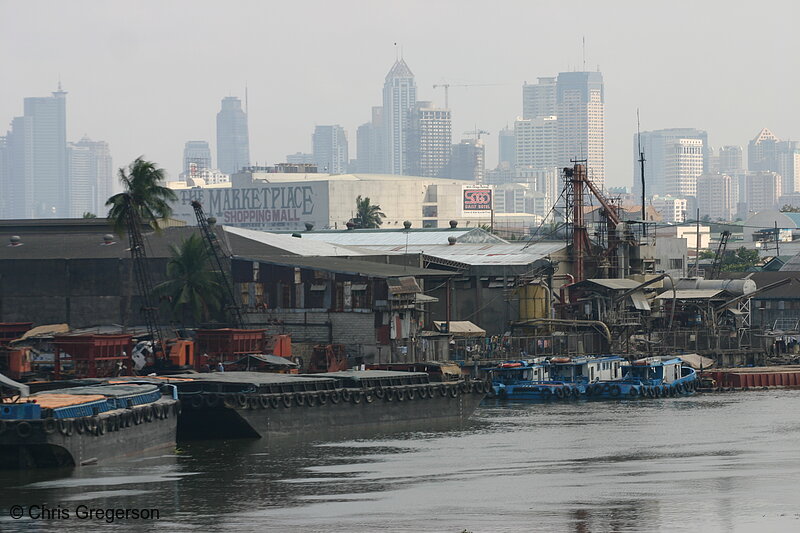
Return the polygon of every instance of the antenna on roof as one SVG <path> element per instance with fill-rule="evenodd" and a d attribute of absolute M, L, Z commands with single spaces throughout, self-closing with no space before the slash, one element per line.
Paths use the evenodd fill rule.
<path fill-rule="evenodd" d="M 582 36 L 582 45 L 583 65 L 583 71 L 586 71 L 586 43 L 585 36 Z"/>

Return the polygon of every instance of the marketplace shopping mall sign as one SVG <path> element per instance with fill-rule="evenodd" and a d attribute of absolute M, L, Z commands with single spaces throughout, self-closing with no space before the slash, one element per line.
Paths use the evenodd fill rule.
<path fill-rule="evenodd" d="M 298 184 L 284 183 L 279 185 L 268 185 L 261 187 L 223 188 L 199 188 L 176 190 L 178 201 L 174 209 L 174 216 L 189 223 L 196 221 L 191 205 L 195 199 L 201 203 L 207 216 L 215 216 L 219 224 L 262 230 L 302 229 L 307 221 L 321 227 L 328 223 L 328 196 L 327 187 L 322 183 L 306 183 Z"/>

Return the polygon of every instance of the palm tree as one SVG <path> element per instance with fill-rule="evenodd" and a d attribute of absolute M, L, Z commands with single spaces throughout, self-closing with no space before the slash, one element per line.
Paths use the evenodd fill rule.
<path fill-rule="evenodd" d="M 170 189 L 161 185 L 165 178 L 165 173 L 163 169 L 157 168 L 156 164 L 145 160 L 141 156 L 129 165 L 127 173 L 124 168 L 119 169 L 119 178 L 123 185 L 125 190 L 109 198 L 105 205 L 110 207 L 107 218 L 117 234 L 121 236 L 125 233 L 129 216 L 134 215 L 136 220 L 147 222 L 155 230 L 160 230 L 159 221 L 167 218 L 173 213 L 169 202 L 177 199 L 175 193 Z"/>
<path fill-rule="evenodd" d="M 177 321 L 183 323 L 188 317 L 196 324 L 216 316 L 221 312 L 223 297 L 223 288 L 219 281 L 219 273 L 211 270 L 208 252 L 204 242 L 199 235 L 194 234 L 182 242 L 180 246 L 171 245 L 172 257 L 167 266 L 167 280 L 154 288 L 153 293 L 155 297 L 164 297 L 169 301 L 173 317 Z"/>
<path fill-rule="evenodd" d="M 93 213 L 86 211 L 88 212 L 84 212 L 82 216 L 83 219 L 93 219 L 97 218 L 97 215 Z"/>
<path fill-rule="evenodd" d="M 356 228 L 379 228 L 382 224 L 382 219 L 387 216 L 381 211 L 381 207 L 370 203 L 370 197 L 363 198 L 360 194 L 356 200 L 356 215 L 352 220 Z"/>

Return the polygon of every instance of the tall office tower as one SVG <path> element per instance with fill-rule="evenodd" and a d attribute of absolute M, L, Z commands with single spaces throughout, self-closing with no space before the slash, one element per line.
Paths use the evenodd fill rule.
<path fill-rule="evenodd" d="M 770 210 L 778 208 L 779 199 L 782 193 L 782 178 L 778 173 L 770 171 L 754 171 L 748 173 L 745 181 L 746 189 L 747 207 L 750 212 L 757 212 L 765 210 Z"/>
<path fill-rule="evenodd" d="M 408 165 L 405 174 L 428 177 L 440 177 L 449 162 L 451 152 L 452 138 L 451 115 L 450 110 L 434 107 L 430 101 L 418 101 L 412 117 L 408 137 L 407 161 Z"/>
<path fill-rule="evenodd" d="M 754 139 L 751 140 L 748 145 L 748 170 L 753 171 L 775 171 L 772 167 L 776 166 L 776 145 L 781 140 L 766 128 L 763 128 Z"/>
<path fill-rule="evenodd" d="M 212 168 L 212 161 L 210 148 L 207 141 L 186 141 L 183 154 L 183 174 L 188 176 L 190 168 L 190 164 L 194 163 L 196 169 L 208 168 Z"/>
<path fill-rule="evenodd" d="M 360 173 L 365 173 L 382 174 L 387 172 L 386 168 L 385 145 L 384 140 L 385 130 L 383 118 L 383 108 L 379 106 L 372 107 L 372 117 L 371 121 L 361 125 L 357 130 L 357 146 L 356 171 Z"/>
<path fill-rule="evenodd" d="M 516 169 L 545 169 L 558 166 L 557 120 L 555 116 L 539 116 L 531 119 L 516 119 L 514 127 L 514 135 L 516 143 Z"/>
<path fill-rule="evenodd" d="M 703 141 L 699 139 L 680 139 L 668 147 L 664 162 L 664 186 L 666 194 L 684 198 L 696 196 L 698 178 L 703 172 Z"/>
<path fill-rule="evenodd" d="M 225 174 L 233 174 L 250 165 L 249 150 L 249 140 L 247 114 L 242 110 L 240 98 L 235 97 L 224 97 L 221 103 L 221 109 L 217 116 L 217 157 L 219 169 Z"/>
<path fill-rule="evenodd" d="M 729 221 L 733 219 L 736 211 L 736 204 L 735 191 L 736 181 L 726 174 L 722 173 L 704 173 L 698 178 L 697 187 L 697 207 L 699 208 L 701 217 L 707 216 L 714 221 L 718 220 Z"/>
<path fill-rule="evenodd" d="M 538 77 L 538 84 L 531 84 L 525 83 L 523 86 L 523 119 L 532 119 L 541 116 L 551 116 L 557 114 L 556 91 L 556 77 Z"/>
<path fill-rule="evenodd" d="M 485 147 L 483 141 L 479 139 L 463 139 L 460 143 L 452 145 L 450 161 L 442 177 L 448 177 L 454 179 L 473 180 L 478 184 L 483 184 L 485 175 Z"/>
<path fill-rule="evenodd" d="M 679 198 L 669 195 L 664 196 L 654 195 L 651 199 L 651 205 L 661 216 L 663 221 L 667 223 L 681 223 L 686 221 L 686 215 L 688 207 L 688 201 L 684 198 Z"/>
<path fill-rule="evenodd" d="M 719 172 L 721 173 L 730 175 L 738 173 L 744 170 L 743 161 L 743 149 L 739 146 L 729 146 L 731 145 L 719 148 L 718 156 L 719 158 Z"/>
<path fill-rule="evenodd" d="M 338 174 L 342 174 L 346 173 L 349 162 L 347 136 L 345 130 L 339 125 L 323 125 L 321 126 L 316 126 L 312 136 L 313 154 L 314 161 L 320 173 Z"/>
<path fill-rule="evenodd" d="M 604 94 L 602 73 L 598 72 L 560 72 L 556 82 L 556 110 L 559 148 L 558 153 L 558 166 L 567 167 L 572 165 L 571 160 L 587 160 L 588 177 L 598 186 L 603 187 L 605 182 L 604 108 Z"/>
<path fill-rule="evenodd" d="M 66 132 L 66 93 L 60 88 L 49 97 L 33 97 L 24 99 L 24 116 L 13 118 L 11 129 L 5 137 L 5 192 L 6 216 L 14 218 L 43 218 L 66 217 L 68 213 L 68 170 Z"/>
<path fill-rule="evenodd" d="M 79 218 L 86 212 L 90 212 L 103 217 L 108 209 L 105 205 L 106 200 L 114 194 L 113 173 L 113 166 L 108 144 L 104 141 L 93 141 L 85 136 L 79 142 L 68 144 L 69 187 L 69 206 L 68 217 Z"/>
<path fill-rule="evenodd" d="M 782 188 L 783 194 L 788 194 L 800 192 L 800 144 L 796 141 L 782 141 L 765 127 L 748 145 L 748 169 L 752 171 L 770 171 L 779 173 L 782 178 Z"/>
<path fill-rule="evenodd" d="M 416 86 L 413 74 L 403 59 L 397 60 L 386 76 L 383 92 L 383 120 L 385 128 L 385 145 L 386 171 L 390 174 L 405 174 L 407 165 L 408 138 L 410 127 L 411 116 L 416 106 Z"/>
<path fill-rule="evenodd" d="M 706 131 L 691 128 L 673 128 L 643 132 L 633 135 L 633 164 L 634 172 L 633 193 L 637 198 L 641 196 L 641 167 L 639 161 L 639 136 L 641 140 L 641 147 L 645 157 L 646 196 L 673 194 L 671 195 L 683 196 L 675 189 L 668 189 L 667 184 L 668 178 L 672 183 L 691 181 L 707 170 L 706 159 L 708 141 Z M 673 175 L 667 178 L 667 168 L 671 168 L 673 172 L 677 171 L 674 159 L 680 155 L 681 140 L 700 140 L 702 148 L 701 158 L 702 162 L 700 170 L 694 167 L 690 170 L 695 178 Z"/>
<path fill-rule="evenodd" d="M 499 153 L 498 168 L 504 168 L 513 169 L 516 164 L 516 143 L 515 130 L 507 127 L 499 131 L 498 137 Z"/>

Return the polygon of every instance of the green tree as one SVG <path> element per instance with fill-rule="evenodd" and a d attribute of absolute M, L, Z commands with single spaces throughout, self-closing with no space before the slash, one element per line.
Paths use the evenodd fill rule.
<path fill-rule="evenodd" d="M 740 272 L 745 271 L 750 267 L 755 266 L 759 261 L 759 255 L 757 250 L 749 250 L 743 246 L 734 251 L 727 251 L 724 256 L 721 262 L 721 270 L 728 272 Z"/>
<path fill-rule="evenodd" d="M 780 208 L 780 212 L 800 213 L 800 207 L 795 207 L 789 204 L 785 204 Z"/>
<path fill-rule="evenodd" d="M 359 195 L 356 200 L 356 215 L 352 220 L 356 228 L 379 228 L 382 224 L 383 220 L 386 216 L 381 210 L 380 205 L 371 204 L 370 198 Z"/>
<path fill-rule="evenodd" d="M 82 216 L 83 219 L 96 219 L 97 217 L 97 215 L 93 213 L 86 211 L 88 212 L 84 212 Z"/>
<path fill-rule="evenodd" d="M 182 242 L 180 246 L 171 245 L 172 257 L 167 266 L 167 276 L 168 280 L 156 286 L 153 291 L 154 296 L 164 298 L 168 301 L 173 318 L 180 323 L 192 322 L 197 324 L 217 316 L 222 312 L 223 286 L 219 282 L 219 273 L 211 270 L 209 254 L 205 243 L 199 235 L 194 234 Z"/>
<path fill-rule="evenodd" d="M 175 193 L 170 189 L 160 184 L 165 181 L 165 173 L 163 169 L 157 168 L 156 164 L 145 160 L 141 156 L 129 165 L 127 173 L 125 168 L 119 169 L 119 178 L 124 187 L 124 191 L 109 198 L 106 203 L 110 208 L 107 218 L 116 233 L 121 236 L 125 234 L 128 216 L 132 209 L 138 214 L 139 220 L 148 223 L 154 230 L 160 230 L 159 221 L 163 221 L 171 215 L 172 211 L 169 202 L 177 199 Z"/>

